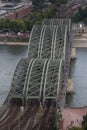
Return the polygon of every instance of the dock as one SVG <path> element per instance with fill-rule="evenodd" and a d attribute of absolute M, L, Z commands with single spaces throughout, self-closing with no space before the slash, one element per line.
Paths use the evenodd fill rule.
<path fill-rule="evenodd" d="M 71 59 L 76 59 L 76 48 L 72 48 L 71 55 Z"/>
<path fill-rule="evenodd" d="M 67 93 L 71 94 L 75 93 L 74 92 L 73 80 L 72 79 L 68 79 L 67 86 Z"/>

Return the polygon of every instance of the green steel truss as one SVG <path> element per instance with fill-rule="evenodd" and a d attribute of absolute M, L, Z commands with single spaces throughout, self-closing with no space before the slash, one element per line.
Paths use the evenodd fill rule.
<path fill-rule="evenodd" d="M 59 94 L 60 82 L 60 78 L 62 67 L 63 66 L 62 59 L 61 60 L 51 59 L 32 59 L 28 67 L 28 69 L 25 81 L 24 89 L 24 93 L 23 93 L 26 99 L 26 100 L 31 99 L 37 98 L 39 100 L 43 100 L 43 101 L 47 98 L 55 98 L 55 99 L 57 98 Z"/>
<path fill-rule="evenodd" d="M 10 92 L 8 97 L 11 98 L 23 98 L 23 91 L 25 79 L 28 66 L 28 59 L 26 58 L 21 58 L 18 62 L 16 67 L 12 81 L 11 86 Z"/>
<path fill-rule="evenodd" d="M 34 26 L 33 31 L 31 34 L 28 48 L 28 57 L 31 58 L 36 58 L 45 59 L 49 58 L 54 59 L 56 58 L 57 59 L 63 58 L 65 61 L 65 50 L 69 48 L 66 48 L 67 44 L 69 44 L 68 39 L 69 35 L 68 37 L 68 31 L 67 27 L 68 29 L 67 25 L 63 26 L 65 25 L 58 26 L 60 25 L 54 25 L 53 27 L 45 25 L 41 26 L 43 25 L 39 26 Z M 36 35 L 34 34 L 36 30 L 37 30 L 41 31 L 37 33 L 36 31 Z M 37 39 L 36 41 L 34 40 Z"/>
<path fill-rule="evenodd" d="M 65 63 L 68 55 L 68 51 L 70 48 L 69 38 L 71 27 L 71 20 L 69 19 L 45 19 L 44 21 L 43 19 L 42 25 L 34 25 L 33 27 L 30 35 L 28 49 L 27 54 L 28 54 L 27 58 L 23 58 L 20 60 L 19 61 L 15 70 L 14 75 L 11 86 L 11 89 L 9 95 L 10 98 L 21 98 L 26 100 L 27 101 L 30 99 L 36 98 L 39 100 L 43 101 L 46 99 L 53 98 L 57 101 L 59 95 L 59 91 L 62 77 L 63 74 L 62 67 Z"/>

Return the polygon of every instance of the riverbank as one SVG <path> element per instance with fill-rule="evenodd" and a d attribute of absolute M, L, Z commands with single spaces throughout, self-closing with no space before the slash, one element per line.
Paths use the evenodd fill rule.
<path fill-rule="evenodd" d="M 78 38 L 80 39 L 75 39 L 72 46 L 74 48 L 83 48 L 81 47 L 86 48 L 87 48 L 87 39 L 85 38 Z"/>
<path fill-rule="evenodd" d="M 73 80 L 72 79 L 68 79 L 67 86 L 67 93 L 71 94 L 75 93 L 74 92 Z"/>
<path fill-rule="evenodd" d="M 0 42 L 0 45 L 26 45 L 27 47 L 28 43 L 29 42 Z"/>
<path fill-rule="evenodd" d="M 63 129 L 66 130 L 72 127 L 73 126 L 78 127 L 82 127 L 83 116 L 87 114 L 87 107 L 82 107 L 84 108 L 67 108 L 61 109 L 63 121 Z"/>

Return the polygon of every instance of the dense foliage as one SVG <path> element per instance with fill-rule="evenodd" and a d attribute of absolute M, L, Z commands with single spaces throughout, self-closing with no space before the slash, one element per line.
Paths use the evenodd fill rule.
<path fill-rule="evenodd" d="M 82 8 L 80 7 L 77 13 L 75 13 L 74 17 L 73 15 L 73 20 L 74 22 L 78 22 L 83 21 L 87 26 L 87 6 L 86 8 Z"/>
<path fill-rule="evenodd" d="M 36 10 L 41 9 L 43 8 L 44 0 L 32 0 L 32 4 L 33 6 Z"/>
<path fill-rule="evenodd" d="M 36 24 L 41 24 L 42 20 L 45 18 L 50 18 L 54 17 L 57 10 L 57 9 L 54 5 L 50 5 L 46 10 L 42 12 L 38 11 L 33 11 L 26 19 L 22 20 L 22 19 L 13 20 L 5 19 L 7 20 L 3 19 L 0 19 L 0 30 L 7 29 L 9 29 L 15 32 L 22 31 L 30 30 L 29 31 L 31 30 L 33 25 Z"/>
<path fill-rule="evenodd" d="M 17 32 L 21 31 L 25 32 L 26 30 L 30 31 L 31 30 L 33 25 L 36 24 L 41 24 L 43 19 L 46 18 L 54 18 L 56 15 L 57 10 L 58 12 L 58 6 L 61 4 L 67 3 L 67 0 L 32 0 L 33 9 L 32 12 L 27 18 L 23 19 L 12 20 L 6 19 L 0 19 L 0 30 L 7 29 L 11 30 L 12 31 L 17 33 Z M 50 5 L 46 5 L 46 1 L 51 3 Z"/>
<path fill-rule="evenodd" d="M 83 116 L 82 127 L 83 128 L 77 127 L 73 127 L 68 130 L 87 130 L 87 114 Z"/>
<path fill-rule="evenodd" d="M 85 130 L 83 128 L 77 127 L 73 127 L 68 130 Z"/>
<path fill-rule="evenodd" d="M 87 130 L 87 113 L 84 117 L 83 115 L 82 127 L 83 125 L 84 130 Z"/>

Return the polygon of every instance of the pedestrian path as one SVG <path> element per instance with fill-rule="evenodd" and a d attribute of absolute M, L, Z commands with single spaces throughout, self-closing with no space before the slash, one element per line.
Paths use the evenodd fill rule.
<path fill-rule="evenodd" d="M 0 42 L 0 45 L 28 45 L 28 42 Z"/>
<path fill-rule="evenodd" d="M 73 126 L 81 127 L 82 125 L 83 115 L 86 115 L 87 113 L 87 107 L 83 107 L 85 108 L 69 108 L 61 109 L 62 114 L 64 122 L 63 123 L 63 127 L 64 129 L 62 130 L 69 130 L 67 129 Z"/>

